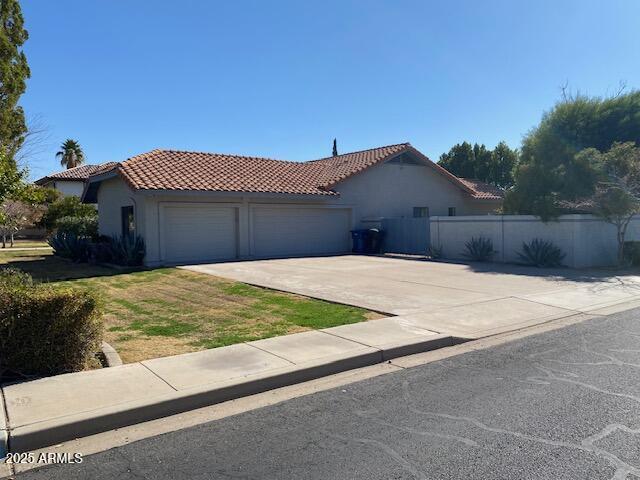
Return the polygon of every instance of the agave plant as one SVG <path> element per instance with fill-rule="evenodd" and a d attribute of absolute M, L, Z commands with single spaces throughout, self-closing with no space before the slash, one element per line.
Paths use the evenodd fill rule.
<path fill-rule="evenodd" d="M 76 262 L 84 262 L 88 261 L 90 237 L 80 236 L 71 233 L 59 232 L 48 238 L 47 242 L 52 248 L 54 254 L 64 258 L 68 258 Z"/>
<path fill-rule="evenodd" d="M 145 243 L 141 236 L 134 236 L 125 235 L 123 236 L 111 238 L 110 243 L 110 253 L 114 263 L 127 266 L 138 266 L 142 264 L 145 254 Z"/>
<path fill-rule="evenodd" d="M 427 256 L 429 256 L 431 260 L 436 260 L 442 258 L 443 254 L 443 248 L 441 245 L 435 246 L 436 245 L 432 245 L 428 248 L 427 252 Z"/>
<path fill-rule="evenodd" d="M 541 267 L 556 267 L 562 265 L 562 261 L 566 254 L 558 247 L 551 242 L 536 238 L 529 243 L 523 242 L 522 251 L 516 253 L 525 264 Z"/>
<path fill-rule="evenodd" d="M 470 241 L 465 243 L 466 250 L 462 255 L 464 257 L 473 261 L 488 261 L 498 252 L 494 250 L 492 240 L 485 237 L 473 237 Z"/>

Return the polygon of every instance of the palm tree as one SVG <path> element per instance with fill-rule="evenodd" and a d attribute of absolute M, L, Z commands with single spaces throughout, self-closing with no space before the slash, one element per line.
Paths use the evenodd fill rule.
<path fill-rule="evenodd" d="M 61 145 L 61 151 L 56 152 L 56 158 L 61 157 L 61 165 L 68 169 L 76 167 L 85 162 L 84 154 L 80 145 L 76 140 L 68 139 Z"/>

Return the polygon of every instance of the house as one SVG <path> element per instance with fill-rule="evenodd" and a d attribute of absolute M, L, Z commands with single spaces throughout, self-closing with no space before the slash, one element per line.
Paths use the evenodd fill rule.
<path fill-rule="evenodd" d="M 37 185 L 54 189 L 58 191 L 64 196 L 72 196 L 81 197 L 83 193 L 85 185 L 89 177 L 105 169 L 109 169 L 116 165 L 114 161 L 98 165 L 83 165 L 48 175 L 33 182 Z"/>
<path fill-rule="evenodd" d="M 387 218 L 482 214 L 494 212 L 501 205 L 502 193 L 494 187 L 477 181 L 458 178 L 431 161 L 408 143 L 375 148 L 306 162 L 294 162 L 234 155 L 166 150 L 155 150 L 135 156 L 89 177 L 82 201 L 98 204 L 100 234 L 113 236 L 137 234 L 144 238 L 146 245 L 145 263 L 150 266 L 250 258 L 261 258 L 344 253 L 351 250 L 350 230 Z"/>

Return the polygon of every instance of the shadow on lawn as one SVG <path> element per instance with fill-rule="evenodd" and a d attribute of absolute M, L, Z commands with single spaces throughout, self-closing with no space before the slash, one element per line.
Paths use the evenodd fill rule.
<path fill-rule="evenodd" d="M 19 269 L 29 274 L 36 280 L 44 282 L 52 282 L 79 279 L 92 277 L 111 276 L 119 275 L 141 270 L 140 268 L 118 269 L 99 265 L 95 265 L 84 263 L 75 263 L 51 254 L 33 255 L 24 256 L 18 255 L 3 259 L 0 255 L 0 269 L 13 268 Z"/>

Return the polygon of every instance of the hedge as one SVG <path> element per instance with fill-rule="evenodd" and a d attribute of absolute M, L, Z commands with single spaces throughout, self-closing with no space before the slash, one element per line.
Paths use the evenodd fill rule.
<path fill-rule="evenodd" d="M 8 269 L 0 272 L 0 377 L 7 374 L 34 375 L 52 375 L 83 370 L 94 355 L 98 351 L 103 331 L 100 309 L 97 300 L 93 294 L 66 288 L 57 288 L 48 284 L 34 284 L 29 276 L 13 269 Z"/>
<path fill-rule="evenodd" d="M 57 233 L 72 234 L 81 237 L 89 237 L 93 239 L 98 237 L 98 216 L 87 216 L 83 217 L 73 216 L 66 216 L 58 219 L 55 224 Z"/>

